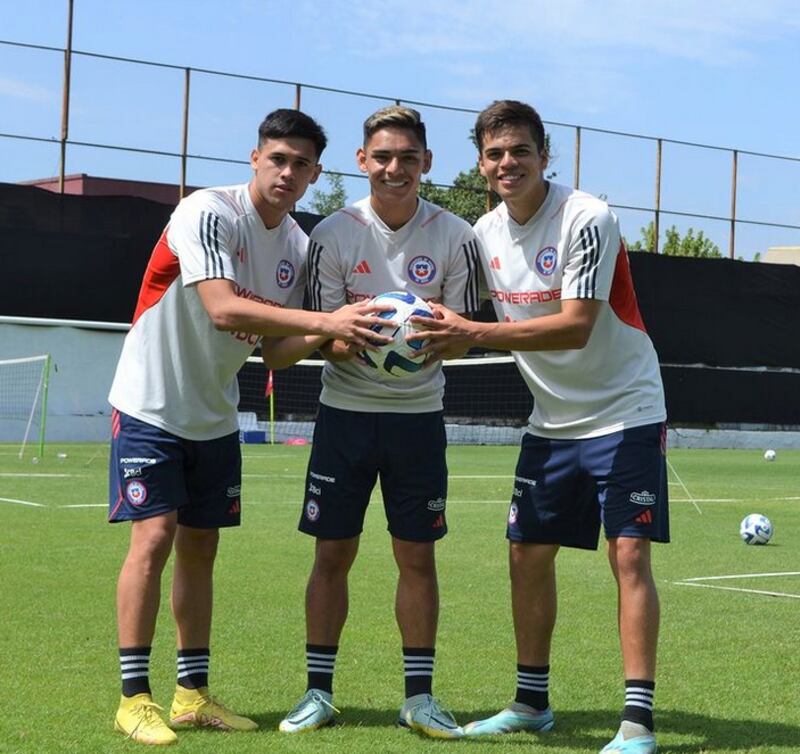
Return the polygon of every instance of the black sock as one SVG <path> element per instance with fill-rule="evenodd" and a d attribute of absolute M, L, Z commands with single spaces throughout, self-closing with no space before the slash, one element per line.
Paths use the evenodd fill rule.
<path fill-rule="evenodd" d="M 647 680 L 625 679 L 625 705 L 622 715 L 622 720 L 644 725 L 650 732 L 654 730 L 653 705 L 655 682 Z"/>
<path fill-rule="evenodd" d="M 188 689 L 196 689 L 208 686 L 208 681 L 210 658 L 210 650 L 206 648 L 199 648 L 195 649 L 177 650 L 177 684 Z"/>
<path fill-rule="evenodd" d="M 421 694 L 432 694 L 432 680 L 435 652 L 435 648 L 413 648 L 403 647 L 405 694 L 406 698 Z"/>
<path fill-rule="evenodd" d="M 517 685 L 515 701 L 529 706 L 541 711 L 547 709 L 549 705 L 549 665 L 536 667 L 517 664 Z"/>
<path fill-rule="evenodd" d="M 151 647 L 135 647 L 119 648 L 119 657 L 122 687 L 122 694 L 128 698 L 141 693 L 151 693 L 149 682 L 149 664 Z"/>
<path fill-rule="evenodd" d="M 307 679 L 307 689 L 318 689 L 332 694 L 334 667 L 339 646 L 331 646 L 306 644 Z"/>

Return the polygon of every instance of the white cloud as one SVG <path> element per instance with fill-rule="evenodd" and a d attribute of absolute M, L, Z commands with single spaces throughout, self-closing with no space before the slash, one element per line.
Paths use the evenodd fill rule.
<path fill-rule="evenodd" d="M 49 103 L 55 101 L 55 95 L 49 90 L 45 88 L 29 84 L 18 80 L 0 77 L 0 96 L 4 96 L 36 102 L 45 103 Z"/>

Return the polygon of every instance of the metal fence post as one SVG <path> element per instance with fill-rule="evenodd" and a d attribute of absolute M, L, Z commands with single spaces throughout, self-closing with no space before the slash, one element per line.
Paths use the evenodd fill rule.
<path fill-rule="evenodd" d="M 657 142 L 656 167 L 655 186 L 654 230 L 654 247 L 652 251 L 659 254 L 660 215 L 661 181 L 662 159 L 662 139 L 658 137 Z"/>
<path fill-rule="evenodd" d="M 61 129 L 59 169 L 59 193 L 63 195 L 65 187 L 66 155 L 66 150 L 69 128 L 69 117 L 71 72 L 73 17 L 73 6 L 74 0 L 68 0 L 68 13 L 67 46 L 64 52 L 64 74 L 62 92 Z"/>
<path fill-rule="evenodd" d="M 574 174 L 574 188 L 579 190 L 580 184 L 580 164 L 581 142 L 581 126 L 575 126 L 575 151 Z"/>
<path fill-rule="evenodd" d="M 181 162 L 181 168 L 179 192 L 179 200 L 184 198 L 185 194 L 186 184 L 188 141 L 189 115 L 190 99 L 190 88 L 191 68 L 184 68 L 184 95 L 183 110 L 182 133 Z"/>
<path fill-rule="evenodd" d="M 735 259 L 735 238 L 736 216 L 737 183 L 738 161 L 738 150 L 732 150 L 732 167 L 731 190 L 731 212 L 729 242 L 729 259 Z"/>

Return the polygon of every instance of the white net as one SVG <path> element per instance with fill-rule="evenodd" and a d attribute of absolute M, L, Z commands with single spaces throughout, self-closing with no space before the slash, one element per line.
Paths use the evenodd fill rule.
<path fill-rule="evenodd" d="M 0 360 L 0 417 L 10 430 L 10 434 L 19 445 L 18 456 L 22 458 L 29 444 L 35 446 L 40 457 L 44 451 L 46 409 L 50 359 L 49 355 L 42 355 L 23 358 Z"/>
<path fill-rule="evenodd" d="M 532 407 L 530 394 L 510 356 L 478 356 L 444 362 L 446 381 L 444 405 L 448 442 L 452 444 L 517 444 Z M 321 387 L 320 376 L 324 362 L 320 360 L 304 360 L 287 369 L 273 372 L 271 392 L 268 388 L 268 371 L 259 357 L 251 357 L 239 373 L 240 399 L 240 427 L 244 441 L 263 442 L 311 441 Z"/>

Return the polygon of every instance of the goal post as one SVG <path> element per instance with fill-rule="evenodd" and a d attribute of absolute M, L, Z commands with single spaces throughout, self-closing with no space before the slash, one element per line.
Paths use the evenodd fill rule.
<path fill-rule="evenodd" d="M 30 440 L 38 446 L 38 458 L 44 455 L 47 411 L 47 400 L 51 361 L 51 356 L 46 354 L 28 357 L 0 360 L 0 419 L 6 420 L 11 428 L 13 442 L 20 442 L 18 457 L 22 459 Z"/>

